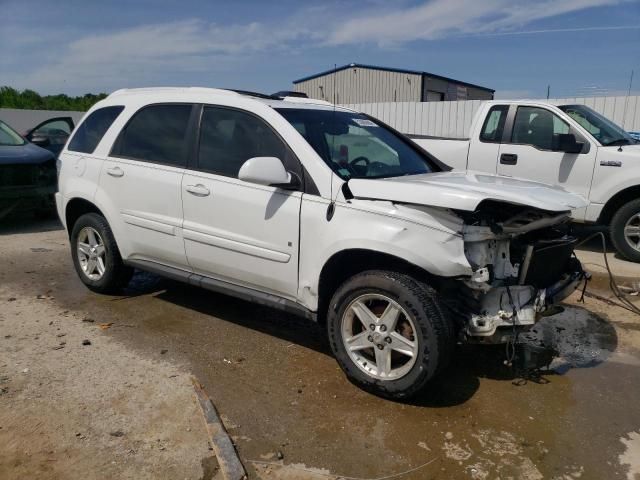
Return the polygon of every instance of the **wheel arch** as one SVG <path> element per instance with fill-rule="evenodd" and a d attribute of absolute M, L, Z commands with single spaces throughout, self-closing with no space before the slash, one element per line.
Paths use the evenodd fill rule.
<path fill-rule="evenodd" d="M 76 221 L 81 216 L 88 213 L 94 213 L 98 214 L 106 219 L 106 217 L 100 208 L 90 201 L 80 197 L 75 197 L 68 201 L 65 207 L 65 223 L 69 234 L 71 234 Z"/>
<path fill-rule="evenodd" d="M 321 270 L 318 283 L 318 321 L 323 324 L 326 319 L 326 313 L 331 298 L 340 285 L 350 277 L 367 270 L 387 270 L 410 275 L 418 280 L 426 282 L 435 288 L 443 281 L 443 277 L 432 274 L 423 268 L 405 259 L 395 255 L 365 248 L 349 248 L 334 253 L 324 264 Z"/>
<path fill-rule="evenodd" d="M 609 225 L 617 210 L 625 204 L 632 200 L 640 198 L 640 185 L 633 185 L 618 192 L 607 201 L 598 219 L 598 223 L 602 225 Z"/>

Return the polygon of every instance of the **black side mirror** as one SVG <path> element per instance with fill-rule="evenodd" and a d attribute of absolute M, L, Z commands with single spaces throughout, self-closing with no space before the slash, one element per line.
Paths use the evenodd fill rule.
<path fill-rule="evenodd" d="M 577 142 L 575 135 L 570 133 L 568 134 L 558 134 L 558 150 L 563 152 L 575 154 L 581 153 L 585 144 L 581 142 Z"/>

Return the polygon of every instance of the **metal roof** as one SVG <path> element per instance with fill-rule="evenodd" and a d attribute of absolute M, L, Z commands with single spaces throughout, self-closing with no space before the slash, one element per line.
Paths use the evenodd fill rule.
<path fill-rule="evenodd" d="M 293 81 L 293 85 L 316 78 L 351 68 L 359 68 L 385 71 L 418 75 L 435 78 L 467 86 L 476 88 L 494 93 L 496 90 L 447 77 L 423 71 L 385 67 L 354 63 L 345 65 L 312 75 L 298 79 Z"/>

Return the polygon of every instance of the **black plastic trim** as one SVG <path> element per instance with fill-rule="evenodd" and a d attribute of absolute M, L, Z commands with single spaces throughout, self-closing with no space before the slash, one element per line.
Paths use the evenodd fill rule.
<path fill-rule="evenodd" d="M 173 280 L 182 282 L 212 291 L 266 306 L 312 320 L 317 322 L 317 314 L 300 304 L 282 297 L 250 288 L 237 285 L 221 280 L 197 274 L 151 261 L 145 260 L 128 260 L 123 263 L 134 268 L 156 274 Z"/>

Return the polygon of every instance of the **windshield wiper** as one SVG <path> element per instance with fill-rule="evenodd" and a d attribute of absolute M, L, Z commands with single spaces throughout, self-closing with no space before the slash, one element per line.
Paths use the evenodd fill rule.
<path fill-rule="evenodd" d="M 628 139 L 626 138 L 621 138 L 602 144 L 605 146 L 625 145 L 629 145 L 633 143 Z"/>

